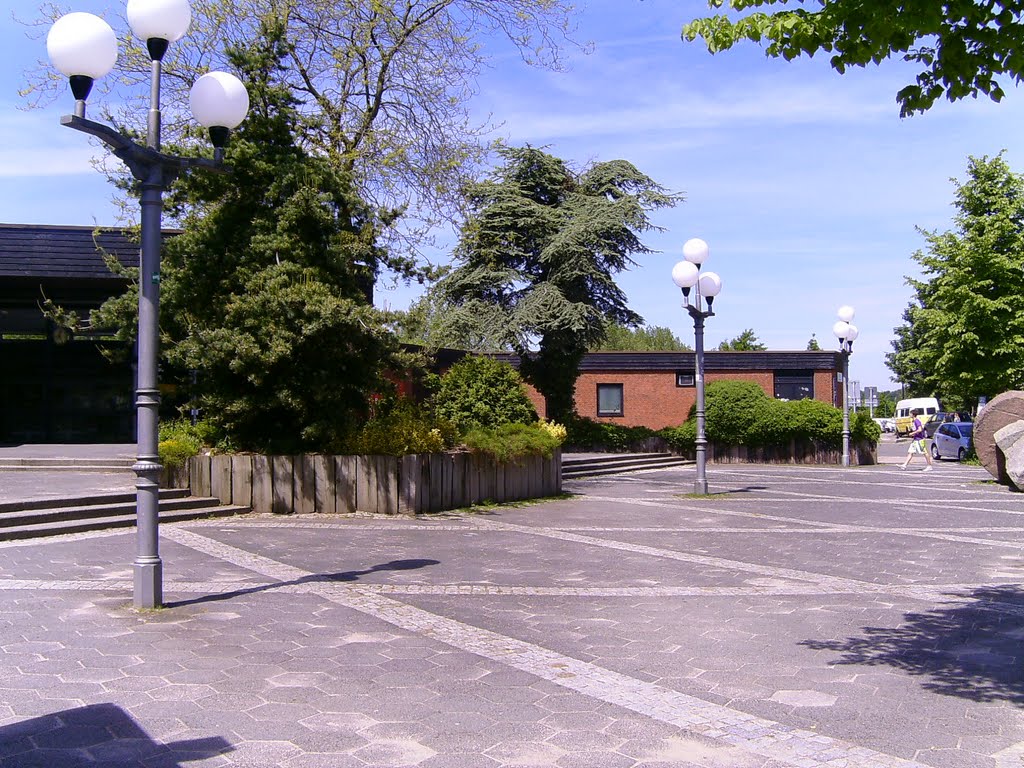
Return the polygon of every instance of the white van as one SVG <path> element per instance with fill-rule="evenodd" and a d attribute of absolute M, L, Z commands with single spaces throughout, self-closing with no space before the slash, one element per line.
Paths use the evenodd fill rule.
<path fill-rule="evenodd" d="M 912 430 L 913 422 L 912 411 L 919 409 L 922 413 L 921 422 L 925 423 L 936 413 L 941 410 L 939 402 L 935 397 L 926 397 L 922 398 L 911 398 L 898 401 L 895 412 L 895 432 L 897 437 L 905 436 Z"/>

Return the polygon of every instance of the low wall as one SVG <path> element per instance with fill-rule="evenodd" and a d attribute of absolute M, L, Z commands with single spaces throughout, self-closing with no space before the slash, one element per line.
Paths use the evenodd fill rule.
<path fill-rule="evenodd" d="M 814 443 L 792 441 L 788 446 L 758 447 L 736 446 L 724 446 L 708 443 L 707 460 L 714 463 L 762 463 L 840 465 L 842 461 L 842 449 L 826 447 Z M 670 446 L 664 438 L 652 437 L 631 445 L 628 450 L 608 450 L 599 446 L 579 449 L 578 452 L 595 453 L 640 452 L 675 453 L 690 459 L 695 458 L 694 449 L 679 451 Z M 873 465 L 878 463 L 877 444 L 867 441 L 850 444 L 850 465 Z"/>
<path fill-rule="evenodd" d="M 774 446 L 770 447 L 720 446 L 708 443 L 708 460 L 715 463 L 765 463 L 788 464 L 837 465 L 842 463 L 842 448 L 831 448 L 808 442 L 793 442 L 787 447 Z M 874 465 L 878 463 L 877 452 L 877 444 L 865 441 L 860 443 L 850 443 L 850 465 Z"/>
<path fill-rule="evenodd" d="M 551 496 L 561 492 L 561 453 L 557 450 L 552 458 L 530 457 L 511 464 L 499 463 L 488 457 L 465 453 L 394 456 L 338 456 L 320 455 L 274 456 L 242 454 L 192 457 L 179 471 L 167 473 L 167 483 L 179 487 L 187 487 L 194 496 L 216 496 L 222 503 L 247 506 L 256 512 L 283 514 L 339 514 L 359 512 L 393 515 L 435 512 L 460 508 L 487 501 L 504 502 Z"/>

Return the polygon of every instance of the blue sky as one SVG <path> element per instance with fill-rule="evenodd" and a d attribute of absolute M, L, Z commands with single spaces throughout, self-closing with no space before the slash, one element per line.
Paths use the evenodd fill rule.
<path fill-rule="evenodd" d="M 473 110 L 502 123 L 494 134 L 516 144 L 528 142 L 573 163 L 626 158 L 667 188 L 684 193 L 687 202 L 653 217 L 664 233 L 650 233 L 645 241 L 658 251 L 619 279 L 633 306 L 652 325 L 666 326 L 692 345 L 693 329 L 669 275 L 686 239 L 699 236 L 709 243 L 712 255 L 704 268 L 719 272 L 725 285 L 705 335 L 709 349 L 750 327 L 770 349 L 803 349 L 813 332 L 825 349 L 835 345 L 831 330 L 839 305 L 853 305 L 860 333 L 851 362 L 851 378 L 865 386 L 894 387 L 883 359 L 910 294 L 903 277 L 916 271 L 910 255 L 925 244 L 915 228 L 946 229 L 951 226 L 952 177 L 964 179 L 967 155 L 993 155 L 1004 149 L 1011 168 L 1024 171 L 1021 92 L 1012 89 L 1001 105 L 984 100 L 939 105 L 923 116 L 900 120 L 894 94 L 912 79 L 913 71 L 899 61 L 838 76 L 822 57 L 794 62 L 768 60 L 753 43 L 710 57 L 700 43 L 682 43 L 681 25 L 706 11 L 705 3 L 692 0 L 596 0 L 581 3 L 579 38 L 594 42 L 592 53 L 571 55 L 567 73 L 528 69 L 502 45 L 494 45 L 494 67 L 485 75 Z M 113 224 L 112 189 L 88 163 L 95 150 L 76 133 L 58 125 L 59 114 L 70 111 L 71 101 L 36 111 L 19 110 L 21 73 L 46 51 L 7 15 L 0 30 L 6 65 L 0 86 L 0 221 L 9 223 Z M 402 309 L 416 298 L 416 288 L 379 286 L 378 303 Z M 36 5 L 28 0 L 14 0 L 14 14 L 31 18 Z M 99 11 L 90 1 L 75 9 Z"/>

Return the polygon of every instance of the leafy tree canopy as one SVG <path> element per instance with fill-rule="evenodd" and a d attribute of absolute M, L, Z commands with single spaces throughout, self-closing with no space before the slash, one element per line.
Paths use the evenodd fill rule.
<path fill-rule="evenodd" d="M 759 341 L 753 329 L 745 329 L 742 333 L 730 340 L 721 342 L 718 347 L 718 351 L 762 351 L 768 348 Z"/>
<path fill-rule="evenodd" d="M 321 155 L 304 150 L 296 138 L 302 117 L 299 104 L 281 75 L 287 51 L 282 25 L 270 19 L 249 47 L 230 50 L 231 65 L 243 74 L 250 91 L 251 113 L 229 143 L 226 161 L 234 168 L 231 175 L 192 173 L 177 179 L 167 201 L 184 222 L 184 232 L 165 241 L 161 279 L 162 305 L 161 330 L 165 380 L 188 384 L 190 370 L 196 373 L 195 395 L 203 413 L 236 448 L 282 452 L 336 448 L 365 414 L 369 394 L 381 386 L 380 371 L 394 353 L 394 342 L 367 298 L 375 274 L 388 257 L 375 243 L 382 217 L 359 197 L 350 178 Z M 119 328 L 124 337 L 134 336 L 136 292 L 109 301 L 93 317 L 94 324 Z"/>
<path fill-rule="evenodd" d="M 644 326 L 637 328 L 629 328 L 620 324 L 610 323 L 606 329 L 605 338 L 594 347 L 592 351 L 688 351 L 692 349 L 678 338 L 669 328 L 658 326 Z"/>
<path fill-rule="evenodd" d="M 901 0 L 821 0 L 788 2 L 784 0 L 708 0 L 709 9 L 725 11 L 689 22 L 682 28 L 684 41 L 701 37 L 712 54 L 728 49 L 741 40 L 766 41 L 766 55 L 791 59 L 820 52 L 829 54 L 832 67 L 841 74 L 850 66 L 864 67 L 897 56 L 922 68 L 913 82 L 897 93 L 902 117 L 928 110 L 942 95 L 952 101 L 983 94 L 998 102 L 1005 95 L 1000 80 L 1019 81 L 1024 70 L 1024 5 L 1020 1 L 932 0 L 910 3 Z"/>
<path fill-rule="evenodd" d="M 578 172 L 559 159 L 534 147 L 500 147 L 503 164 L 487 179 L 467 187 L 469 213 L 455 256 L 456 267 L 436 286 L 449 307 L 452 321 L 479 328 L 480 335 L 510 346 L 521 358 L 520 373 L 547 399 L 548 417 L 562 421 L 573 413 L 573 391 L 582 354 L 602 341 L 609 322 L 634 327 L 643 319 L 628 307 L 625 295 L 614 281 L 614 276 L 634 264 L 633 255 L 649 253 L 638 234 L 656 228 L 647 215 L 652 210 L 676 204 L 682 198 L 667 191 L 624 159 L 596 163 Z"/>
<path fill-rule="evenodd" d="M 304 148 L 327 159 L 335 170 L 348 174 L 360 197 L 383 209 L 407 210 L 403 223 L 381 233 L 419 243 L 433 222 L 458 214 L 460 184 L 475 172 L 488 147 L 483 138 L 490 125 L 471 116 L 468 106 L 480 74 L 489 63 L 480 41 L 497 34 L 511 41 L 528 64 L 559 69 L 564 47 L 573 45 L 574 10 L 568 0 L 214 0 L 193 4 L 190 33 L 170 46 L 164 61 L 162 104 L 166 137 L 175 137 L 192 121 L 188 111 L 188 88 L 203 73 L 226 64 L 225 48 L 247 46 L 263 34 L 268 18 L 280 23 L 281 70 L 278 76 L 301 106 L 296 128 Z M 127 33 L 126 24 L 117 71 L 97 84 L 95 104 L 115 111 L 109 116 L 122 126 L 146 126 L 150 64 L 144 44 Z M 26 76 L 23 93 L 32 105 L 67 96 L 67 81 L 42 62 Z M 42 34 L 60 10 L 56 5 L 44 4 L 37 24 Z M 116 91 L 104 99 L 99 98 L 106 89 Z"/>
<path fill-rule="evenodd" d="M 912 256 L 921 266 L 923 279 L 908 279 L 916 295 L 904 315 L 905 324 L 897 329 L 893 352 L 886 359 L 891 370 L 915 392 L 938 395 L 947 407 L 971 407 L 980 395 L 994 396 L 1007 390 L 1024 388 L 1024 177 L 1010 170 L 1002 155 L 968 159 L 968 181 L 956 182 L 954 229 L 943 233 L 922 231 L 928 246 Z"/>
<path fill-rule="evenodd" d="M 817 339 L 816 340 L 816 335 L 812 333 L 811 337 L 807 343 L 806 350 L 809 351 L 820 351 L 821 349 L 820 345 Z"/>

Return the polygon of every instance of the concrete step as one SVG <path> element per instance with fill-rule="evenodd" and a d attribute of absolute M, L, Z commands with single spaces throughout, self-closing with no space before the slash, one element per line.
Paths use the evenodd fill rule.
<path fill-rule="evenodd" d="M 136 526 L 136 497 L 134 493 L 117 493 L 64 499 L 43 499 L 24 502 L 11 502 L 0 505 L 0 541 L 33 538 L 88 531 Z M 159 522 L 174 522 L 248 513 L 250 508 L 223 504 L 217 498 L 191 497 L 185 489 L 170 489 L 160 491 Z"/>
<path fill-rule="evenodd" d="M 608 457 L 591 457 L 576 459 L 563 460 L 562 471 L 562 479 L 566 480 L 663 468 L 693 464 L 692 460 L 671 454 L 608 454 Z"/>
<path fill-rule="evenodd" d="M 85 506 L 103 504 L 134 504 L 137 497 L 134 491 L 108 493 L 58 498 L 43 498 L 31 500 L 23 500 L 7 502 L 0 502 L 0 515 L 26 510 L 47 509 L 58 509 L 66 507 Z M 189 493 L 188 489 L 160 489 L 159 498 L 161 502 L 188 497 Z"/>
<path fill-rule="evenodd" d="M 61 457 L 42 457 L 30 458 L 2 457 L 0 461 L 0 471 L 6 472 L 130 472 L 136 460 L 129 458 L 113 458 L 94 459 Z"/>

